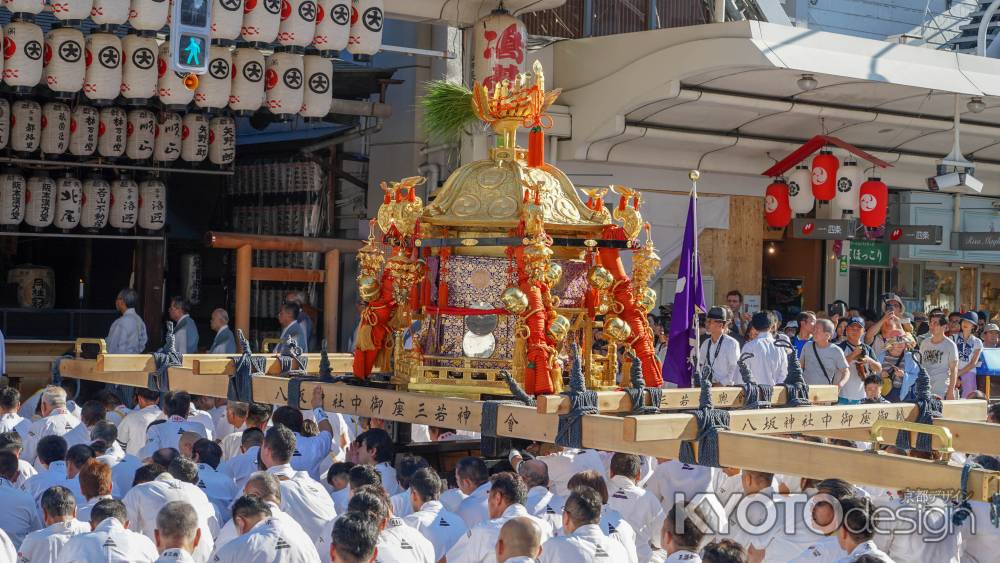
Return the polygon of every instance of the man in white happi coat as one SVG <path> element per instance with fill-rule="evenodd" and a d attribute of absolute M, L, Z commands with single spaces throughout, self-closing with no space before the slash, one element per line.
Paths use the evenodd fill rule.
<path fill-rule="evenodd" d="M 560 563 L 564 561 L 578 561 L 582 563 L 620 563 L 628 558 L 626 547 L 617 539 L 605 535 L 599 525 L 602 508 L 602 500 L 598 492 L 589 488 L 581 488 L 572 492 L 565 502 L 562 514 L 562 526 L 564 535 L 553 537 L 543 544 L 540 561 L 544 563 Z"/>
<path fill-rule="evenodd" d="M 302 429 L 304 419 L 301 411 L 285 406 L 275 409 L 271 417 L 273 425 L 283 425 L 292 431 L 296 440 L 296 447 L 290 462 L 292 468 L 299 471 L 306 471 L 313 479 L 318 480 L 320 475 L 319 470 L 320 464 L 330 455 L 334 435 L 332 427 L 325 412 L 322 408 L 322 389 L 316 387 L 312 403 L 313 413 L 323 413 L 315 418 L 320 430 L 319 434 L 315 436 L 303 436 Z M 320 422 L 326 420 L 326 425 Z"/>
<path fill-rule="evenodd" d="M 90 524 L 92 532 L 75 535 L 63 546 L 56 563 L 93 563 L 98 561 L 102 563 L 153 563 L 159 556 L 154 544 L 147 536 L 127 530 L 128 521 L 126 510 L 122 502 L 114 499 L 107 499 L 98 503 L 92 510 Z"/>
<path fill-rule="evenodd" d="M 15 387 L 6 387 L 0 390 L 0 433 L 4 432 L 15 431 L 20 435 L 23 441 L 27 439 L 27 435 L 28 429 L 31 424 L 31 420 L 23 417 L 17 412 L 20 407 L 20 393 Z"/>
<path fill-rule="evenodd" d="M 232 478 L 217 471 L 221 459 L 222 449 L 217 443 L 203 438 L 196 441 L 193 446 L 193 461 L 197 464 L 199 480 L 197 484 L 205 493 L 221 514 L 227 513 L 229 505 L 240 494 Z"/>
<path fill-rule="evenodd" d="M 21 484 L 21 488 L 35 499 L 39 522 L 42 517 L 39 503 L 43 492 L 50 487 L 56 485 L 65 487 L 73 492 L 76 497 L 82 501 L 82 495 L 80 491 L 78 481 L 68 476 L 68 471 L 66 459 L 67 452 L 65 440 L 60 436 L 47 436 L 38 443 L 38 459 L 42 465 L 43 470 Z"/>
<path fill-rule="evenodd" d="M 31 423 L 27 430 L 27 436 L 21 458 L 31 463 L 35 463 L 37 458 L 37 449 L 39 441 L 43 438 L 50 435 L 63 436 L 69 433 L 80 424 L 80 420 L 67 409 L 67 396 L 65 390 L 57 386 L 47 386 L 42 393 L 40 401 L 42 418 Z M 35 469 L 40 469 L 37 465 Z"/>
<path fill-rule="evenodd" d="M 26 536 L 20 546 L 18 553 L 18 563 L 50 563 L 56 561 L 64 545 L 75 535 L 90 532 L 90 524 L 76 520 L 76 502 L 72 493 L 64 487 L 54 486 L 44 492 L 41 499 L 41 505 L 43 510 L 45 527 Z"/>
<path fill-rule="evenodd" d="M 460 491 L 466 496 L 459 504 L 456 512 L 463 520 L 470 529 L 480 523 L 489 519 L 488 496 L 491 486 L 488 469 L 484 461 L 477 457 L 466 457 L 459 460 L 455 467 L 456 482 Z"/>
<path fill-rule="evenodd" d="M 312 539 L 301 531 L 287 525 L 286 521 L 272 516 L 269 506 L 261 499 L 253 495 L 244 495 L 235 501 L 232 508 L 232 519 L 241 535 L 222 547 L 213 558 L 213 563 L 319 563 L 320 561 Z"/>
<path fill-rule="evenodd" d="M 211 431 L 199 422 L 187 420 L 190 413 L 191 397 L 186 391 L 172 391 L 164 397 L 166 421 L 150 424 L 146 431 L 146 442 L 137 455 L 141 460 L 152 456 L 155 451 L 161 448 L 170 448 L 179 449 L 179 437 L 186 432 L 194 432 L 205 438 L 211 439 Z"/>
<path fill-rule="evenodd" d="M 390 497 L 402 491 L 396 475 L 396 471 L 392 464 L 394 457 L 394 445 L 392 439 L 384 429 L 378 428 L 372 428 L 359 434 L 348 450 L 348 460 L 361 464 L 374 466 L 381 476 L 383 488 Z"/>
<path fill-rule="evenodd" d="M 127 454 L 138 456 L 147 440 L 147 429 L 152 422 L 163 419 L 164 415 L 159 406 L 160 393 L 144 388 L 136 388 L 135 393 L 137 404 L 137 408 L 129 412 L 118 426 L 118 440 Z"/>
<path fill-rule="evenodd" d="M 414 474 L 419 470 L 429 466 L 428 462 L 422 457 L 409 455 L 406 455 L 397 461 L 397 466 L 396 477 L 401 491 L 391 496 L 390 501 L 393 515 L 399 518 L 404 518 L 413 512 L 413 508 L 411 500 L 410 482 Z"/>
<path fill-rule="evenodd" d="M 563 497 L 556 495 L 549 490 L 549 479 L 547 465 L 543 462 L 536 460 L 530 460 L 520 463 L 516 470 L 528 487 L 526 506 L 530 514 L 548 521 L 554 530 L 561 529 L 563 522 L 562 515 L 563 505 L 565 501 Z"/>
<path fill-rule="evenodd" d="M 155 563 L 195 563 L 193 556 L 197 546 L 200 542 L 202 531 L 198 524 L 198 515 L 193 506 L 183 501 L 170 501 L 162 507 L 156 517 L 155 541 L 160 554 Z"/>
<path fill-rule="evenodd" d="M 354 490 L 348 506 L 348 512 L 363 513 L 371 515 L 376 521 L 379 531 L 379 538 L 377 548 L 380 560 L 393 561 L 399 563 L 433 563 L 434 549 L 430 541 L 415 529 L 405 524 L 402 519 L 394 517 L 391 513 L 389 500 L 382 488 L 377 485 L 367 485 Z M 323 534 L 332 533 L 332 525 Z M 327 550 L 325 544 L 322 549 Z"/>
<path fill-rule="evenodd" d="M 91 509 L 101 500 L 113 498 L 113 470 L 105 464 L 95 459 L 91 462 L 84 465 L 77 475 L 81 493 L 86 501 L 77 508 L 77 519 L 84 522 L 89 522 Z"/>
<path fill-rule="evenodd" d="M 666 554 L 665 563 L 681 562 L 686 563 L 701 563 L 702 559 L 698 553 L 704 534 L 702 530 L 696 525 L 688 515 L 686 506 L 679 503 L 674 505 L 666 515 L 660 537 L 660 541 Z"/>
<path fill-rule="evenodd" d="M 329 549 L 322 556 L 322 561 L 334 561 L 346 563 L 369 563 L 375 559 L 379 533 L 377 524 L 373 515 L 356 512 L 348 512 L 336 519 L 332 528 Z"/>
<path fill-rule="evenodd" d="M 501 526 L 498 539 L 495 548 L 495 560 L 499 563 L 535 563 L 541 551 L 542 539 L 538 529 L 533 520 L 527 517 L 516 517 L 507 521 Z"/>
<path fill-rule="evenodd" d="M 871 500 L 866 498 L 852 498 L 841 501 L 841 508 L 844 514 L 837 536 L 840 546 L 848 555 L 838 560 L 837 563 L 852 563 L 862 556 L 885 563 L 895 563 L 892 558 L 876 546 L 874 539 L 876 525 L 874 507 Z M 927 561 L 942 561 L 942 559 L 936 559 L 928 558 Z"/>
<path fill-rule="evenodd" d="M 536 525 L 542 544 L 553 535 L 551 527 L 546 521 L 530 515 L 524 505 L 527 494 L 527 487 L 519 476 L 509 473 L 501 473 L 491 477 L 491 487 L 488 497 L 489 520 L 480 523 L 472 527 L 469 532 L 458 541 L 447 554 L 447 563 L 492 563 L 495 559 L 495 549 L 503 524 L 514 518 L 523 517 L 531 519 Z"/>
<path fill-rule="evenodd" d="M 787 375 L 787 350 L 776 347 L 774 338 L 769 330 L 771 322 L 769 315 L 765 312 L 756 312 L 751 319 L 751 327 L 757 335 L 743 346 L 742 354 L 753 354 L 746 362 L 754 381 L 761 384 L 774 385 L 782 383 Z"/>
<path fill-rule="evenodd" d="M 272 517 L 283 520 L 290 527 L 301 529 L 301 525 L 293 518 L 280 508 L 281 500 L 281 489 L 278 478 L 268 472 L 258 471 L 250 476 L 242 493 L 244 495 L 255 495 L 266 503 L 270 507 Z M 222 528 L 215 540 L 215 552 L 219 551 L 224 545 L 240 535 L 235 522 L 230 518 Z"/>
<path fill-rule="evenodd" d="M 424 535 L 431 543 L 434 549 L 434 561 L 439 561 L 447 552 L 469 529 L 458 515 L 446 510 L 439 500 L 442 481 L 432 468 L 421 468 L 410 479 L 410 495 L 413 512 L 404 518 L 404 522 Z"/>
<path fill-rule="evenodd" d="M 241 454 L 221 463 L 217 469 L 220 473 L 232 478 L 238 490 L 242 490 L 251 474 L 261 469 L 258 463 L 260 448 L 264 436 L 261 430 L 254 428 L 245 430 L 241 437 Z"/>
<path fill-rule="evenodd" d="M 260 457 L 268 473 L 275 475 L 281 483 L 281 508 L 296 520 L 310 538 L 318 538 L 329 521 L 336 517 L 336 511 L 332 500 L 320 483 L 312 479 L 306 471 L 295 471 L 289 463 L 296 448 L 296 438 L 292 431 L 278 423 L 267 432 L 260 450 Z"/>
<path fill-rule="evenodd" d="M 0 509 L 0 529 L 4 530 L 15 545 L 20 545 L 26 535 L 40 528 L 42 524 L 34 497 L 18 487 L 18 467 L 16 455 L 8 451 L 0 451 Z"/>
<path fill-rule="evenodd" d="M 636 534 L 629 522 L 625 520 L 619 512 L 607 505 L 610 498 L 607 487 L 607 481 L 603 475 L 593 470 L 587 470 L 574 475 L 569 481 L 568 486 L 571 491 L 580 487 L 591 488 L 598 493 L 603 503 L 600 520 L 598 524 L 604 534 L 610 537 L 616 537 L 626 549 L 628 563 L 638 563 L 638 558 L 636 551 Z"/>
<path fill-rule="evenodd" d="M 640 477 L 641 465 L 640 457 L 634 454 L 614 453 L 610 466 L 609 506 L 619 512 L 636 532 L 636 552 L 640 561 L 647 560 L 653 550 L 659 548 L 660 529 L 665 516 L 659 501 L 654 494 L 640 487 L 636 484 Z"/>
<path fill-rule="evenodd" d="M 123 502 L 127 509 L 128 519 L 132 528 L 151 539 L 155 539 L 156 517 L 161 507 L 169 501 L 183 501 L 193 506 L 198 516 L 201 538 L 194 554 L 195 561 L 207 562 L 214 546 L 213 539 L 218 533 L 221 526 L 215 507 L 204 493 L 196 484 L 198 477 L 197 466 L 189 460 L 178 457 L 170 462 L 167 472 L 159 475 L 152 481 L 136 485 L 123 497 Z"/>

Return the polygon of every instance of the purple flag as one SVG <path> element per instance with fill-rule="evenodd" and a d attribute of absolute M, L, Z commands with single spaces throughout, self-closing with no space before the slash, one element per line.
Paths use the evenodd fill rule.
<path fill-rule="evenodd" d="M 663 365 L 663 380 L 677 384 L 680 387 L 690 387 L 697 365 L 698 341 L 698 324 L 697 315 L 706 311 L 697 239 L 697 193 L 692 189 L 678 270 L 676 291 L 672 312 L 666 360 Z"/>

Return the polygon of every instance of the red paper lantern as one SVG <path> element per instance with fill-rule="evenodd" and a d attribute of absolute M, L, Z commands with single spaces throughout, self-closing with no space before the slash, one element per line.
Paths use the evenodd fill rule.
<path fill-rule="evenodd" d="M 887 215 L 888 193 L 888 187 L 878 178 L 870 178 L 860 186 L 859 197 L 860 221 L 865 227 L 874 228 L 882 227 L 885 223 Z"/>
<path fill-rule="evenodd" d="M 789 186 L 783 179 L 777 179 L 766 188 L 765 201 L 765 217 L 769 226 L 776 228 L 782 228 L 788 225 L 791 219 L 791 210 L 789 196 Z"/>
<path fill-rule="evenodd" d="M 823 201 L 830 201 L 835 197 L 836 191 L 837 173 L 839 166 L 839 160 L 829 151 L 823 150 L 813 159 L 811 169 L 812 178 L 811 179 L 813 196 L 816 200 Z"/>

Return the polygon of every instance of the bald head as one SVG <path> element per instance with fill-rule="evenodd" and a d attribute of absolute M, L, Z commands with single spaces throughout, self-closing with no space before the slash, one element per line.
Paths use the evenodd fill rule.
<path fill-rule="evenodd" d="M 547 488 L 549 484 L 549 476 L 547 466 L 544 462 L 532 459 L 521 463 L 518 467 L 517 471 L 529 488 L 539 486 Z"/>
<path fill-rule="evenodd" d="M 193 459 L 193 446 L 202 436 L 194 432 L 184 432 L 179 439 L 178 446 L 179 451 L 182 456 L 188 459 Z"/>
<path fill-rule="evenodd" d="M 503 563 L 512 557 L 528 557 L 535 560 L 541 552 L 541 537 L 538 529 L 531 519 L 524 517 L 516 517 L 508 521 L 501 527 L 499 540 L 496 545 L 496 557 L 498 563 Z"/>
<path fill-rule="evenodd" d="M 244 494 L 253 494 L 265 501 L 280 505 L 281 501 L 281 497 L 279 480 L 273 474 L 261 471 L 253 473 L 249 478 L 244 489 Z"/>

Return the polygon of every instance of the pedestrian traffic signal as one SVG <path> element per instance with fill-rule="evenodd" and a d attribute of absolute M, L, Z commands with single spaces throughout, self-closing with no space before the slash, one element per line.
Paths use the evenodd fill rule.
<path fill-rule="evenodd" d="M 175 0 L 172 5 L 170 37 L 170 57 L 169 66 L 173 71 L 197 74 L 204 74 L 207 70 L 207 57 L 211 34 L 210 32 L 212 0 Z"/>

